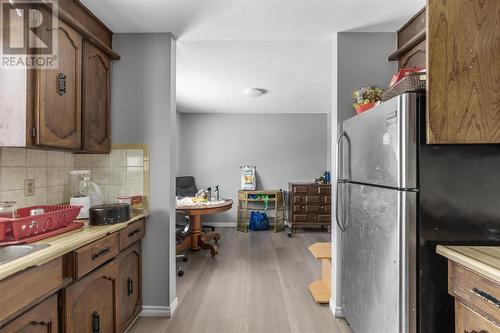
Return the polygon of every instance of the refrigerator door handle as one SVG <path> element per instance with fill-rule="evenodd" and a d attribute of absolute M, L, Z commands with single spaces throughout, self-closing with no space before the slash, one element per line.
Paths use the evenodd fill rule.
<path fill-rule="evenodd" d="M 337 179 L 342 180 L 343 178 L 343 161 L 341 157 L 341 153 L 343 149 L 343 138 L 347 135 L 346 131 L 342 131 L 342 132 L 338 138 L 337 143 L 336 155 L 337 167 L 336 169 L 337 173 Z"/>
<path fill-rule="evenodd" d="M 344 232 L 345 230 L 345 229 L 340 221 L 339 216 L 339 202 L 340 182 L 337 182 L 336 185 L 335 207 L 335 212 L 336 222 L 341 231 Z"/>

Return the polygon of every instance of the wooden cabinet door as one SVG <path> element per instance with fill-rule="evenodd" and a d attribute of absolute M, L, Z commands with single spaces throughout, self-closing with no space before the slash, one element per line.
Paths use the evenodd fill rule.
<path fill-rule="evenodd" d="M 427 142 L 434 144 L 500 143 L 500 42 L 500 0 L 468 1 L 444 0 L 428 0 L 427 11 L 428 29 L 427 33 L 428 71 L 428 92 Z"/>
<path fill-rule="evenodd" d="M 121 254 L 119 258 L 119 274 L 118 287 L 119 309 L 119 331 L 123 333 L 139 314 L 142 307 L 141 274 L 141 243 L 137 242 L 136 244 L 130 247 Z"/>
<path fill-rule="evenodd" d="M 83 53 L 82 102 L 82 108 L 83 146 L 83 150 L 87 152 L 98 153 L 109 153 L 111 144 L 110 135 L 110 72 L 111 68 L 110 60 L 107 56 L 88 41 L 84 41 Z"/>
<path fill-rule="evenodd" d="M 81 145 L 81 72 L 82 36 L 60 20 L 58 26 L 58 69 L 37 69 L 35 88 L 35 114 L 34 125 L 37 130 L 32 132 L 35 137 L 35 145 L 71 149 L 80 149 Z"/>
<path fill-rule="evenodd" d="M 8 325 L 0 330 L 0 333 L 58 333 L 59 329 L 57 295 L 55 295 L 34 308 L 30 310 Z"/>
<path fill-rule="evenodd" d="M 64 320 L 65 332 L 70 333 L 95 332 L 104 333 L 117 332 L 116 315 L 116 306 L 117 266 L 115 261 L 107 264 L 93 273 L 65 289 L 64 304 Z"/>

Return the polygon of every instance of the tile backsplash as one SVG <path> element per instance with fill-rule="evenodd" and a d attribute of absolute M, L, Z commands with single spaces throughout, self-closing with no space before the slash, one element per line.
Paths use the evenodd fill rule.
<path fill-rule="evenodd" d="M 68 152 L 37 150 L 21 148 L 0 148 L 0 200 L 5 201 L 16 201 L 19 207 L 49 204 L 56 204 L 68 201 L 70 196 L 67 184 L 69 171 L 73 169 L 73 154 Z M 24 191 L 26 179 L 34 179 L 34 195 L 26 197 Z"/>
<path fill-rule="evenodd" d="M 126 149 L 135 145 L 117 145 L 125 148 L 113 148 L 110 154 L 78 154 L 74 156 L 74 165 L 75 169 L 90 169 L 92 173 L 92 178 L 95 183 L 98 184 L 107 202 L 116 202 L 119 195 L 147 195 L 147 191 L 148 173 L 148 155 L 146 150 L 140 148 Z"/>
<path fill-rule="evenodd" d="M 91 169 L 93 181 L 98 184 L 103 194 L 105 202 L 116 202 L 119 195 L 143 195 L 148 196 L 149 190 L 149 154 L 147 145 L 114 145 L 110 154 L 74 154 L 67 152 L 28 149 L 24 148 L 0 148 L 0 201 L 16 201 L 19 207 L 49 204 L 57 204 L 68 202 L 72 193 L 69 188 L 68 182 L 69 178 L 69 171 L 74 170 Z M 34 196 L 25 196 L 24 188 L 26 179 L 33 179 L 35 183 Z"/>

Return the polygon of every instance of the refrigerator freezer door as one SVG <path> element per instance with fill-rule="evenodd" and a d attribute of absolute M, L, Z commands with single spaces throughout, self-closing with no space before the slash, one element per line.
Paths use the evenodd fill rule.
<path fill-rule="evenodd" d="M 346 138 L 341 141 L 342 150 L 341 157 L 342 163 L 339 178 L 356 182 L 405 189 L 413 189 L 417 187 L 417 109 L 416 93 L 407 93 L 392 99 L 370 110 L 343 122 L 343 129 L 346 133 Z"/>
<path fill-rule="evenodd" d="M 342 236 L 341 305 L 345 317 L 355 333 L 415 333 L 416 289 L 415 259 L 416 219 L 416 193 L 359 184 L 349 184 L 342 195 L 346 197 L 347 203 L 341 207 L 346 207 L 349 218 Z"/>

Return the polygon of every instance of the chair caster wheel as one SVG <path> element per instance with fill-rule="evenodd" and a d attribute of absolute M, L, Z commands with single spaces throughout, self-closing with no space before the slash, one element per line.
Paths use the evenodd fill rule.
<path fill-rule="evenodd" d="M 183 270 L 179 270 L 177 273 L 178 277 L 182 277 L 184 275 L 184 271 Z"/>
<path fill-rule="evenodd" d="M 188 260 L 188 257 L 183 257 L 182 261 L 185 262 L 189 261 Z"/>

